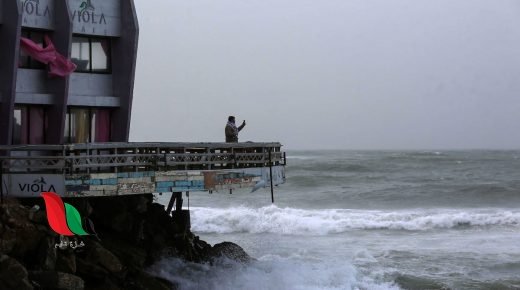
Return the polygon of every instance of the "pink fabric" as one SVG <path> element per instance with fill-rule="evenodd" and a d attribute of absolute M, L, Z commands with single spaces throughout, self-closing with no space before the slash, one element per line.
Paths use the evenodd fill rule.
<path fill-rule="evenodd" d="M 47 44 L 47 47 L 43 48 L 43 47 L 37 44 L 30 39 L 21 37 L 20 42 L 21 48 L 30 56 L 36 60 L 45 64 L 47 64 L 52 61 L 56 60 L 56 52 L 55 47 L 51 44 L 52 45 Z"/>
<path fill-rule="evenodd" d="M 46 34 L 44 37 L 46 45 L 45 49 L 43 48 L 29 39 L 22 37 L 20 41 L 22 49 L 29 55 L 35 59 L 45 64 L 49 64 L 50 70 L 48 75 L 52 77 L 56 76 L 65 77 L 72 73 L 76 69 L 76 65 L 72 61 L 61 54 L 57 52 L 52 42 Z"/>
<path fill-rule="evenodd" d="M 55 60 L 50 62 L 50 67 L 49 76 L 53 77 L 56 76 L 65 77 L 72 73 L 76 69 L 76 65 L 72 61 L 61 54 L 55 50 Z M 47 35 L 43 36 L 48 47 L 54 47 L 53 43 Z"/>
<path fill-rule="evenodd" d="M 110 124 L 110 111 L 106 109 L 99 109 L 96 111 L 95 130 L 96 134 L 95 138 L 95 142 L 109 142 Z"/>
<path fill-rule="evenodd" d="M 54 76 L 65 77 L 72 73 L 76 68 L 76 66 L 71 60 L 56 52 L 56 58 L 52 63 L 51 61 L 49 65 L 50 67 L 49 76 L 54 77 Z"/>

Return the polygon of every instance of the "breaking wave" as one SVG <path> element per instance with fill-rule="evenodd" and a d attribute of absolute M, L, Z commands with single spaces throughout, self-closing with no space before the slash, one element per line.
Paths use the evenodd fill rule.
<path fill-rule="evenodd" d="M 313 261 L 269 255 L 249 264 L 242 264 L 225 259 L 216 260 L 213 265 L 192 263 L 170 258 L 161 261 L 150 268 L 149 272 L 175 283 L 183 290 L 209 289 L 255 289 L 272 290 L 283 289 L 316 290 L 362 289 L 385 290 L 398 290 L 398 287 L 389 282 L 377 282 L 372 279 L 360 275 L 352 264 L 344 261 L 329 261 L 325 260 Z"/>
<path fill-rule="evenodd" d="M 220 208 L 191 207 L 192 213 L 191 223 L 193 231 L 199 233 L 233 233 L 237 232 L 258 233 L 273 233 L 291 235 L 323 235 L 347 232 L 353 230 L 374 230 L 378 229 L 389 230 L 423 231 L 437 229 L 455 229 L 472 227 L 495 226 L 520 227 L 520 210 L 484 209 L 467 209 L 455 210 L 449 209 L 390 211 L 366 210 L 331 209 L 316 210 L 287 208 L 282 208 L 272 205 L 267 207 L 257 208 L 244 207 Z"/>

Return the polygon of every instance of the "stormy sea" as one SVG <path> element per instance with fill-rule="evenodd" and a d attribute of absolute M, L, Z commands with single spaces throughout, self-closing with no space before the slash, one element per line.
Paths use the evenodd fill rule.
<path fill-rule="evenodd" d="M 255 192 L 237 192 L 191 193 L 190 202 L 192 231 L 211 244 L 227 241 L 236 242 L 257 260 L 245 266 L 225 259 L 213 265 L 192 264 L 167 258 L 153 267 L 154 271 L 163 278 L 179 283 L 182 289 L 520 289 L 520 151 L 289 151 L 286 171 L 287 183 L 275 188 L 275 203 L 271 204 L 270 189 L 266 188 Z"/>

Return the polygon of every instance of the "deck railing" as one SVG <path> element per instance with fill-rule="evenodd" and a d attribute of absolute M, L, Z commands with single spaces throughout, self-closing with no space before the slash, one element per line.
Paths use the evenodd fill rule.
<path fill-rule="evenodd" d="M 77 173 L 118 172 L 159 171 L 178 170 L 209 170 L 243 168 L 275 166 L 286 164 L 285 153 L 281 151 L 281 143 L 166 143 L 128 142 L 126 143 L 93 143 L 54 145 L 22 145 L 0 146 L 0 168 L 2 173 L 19 173 L 28 172 L 72 174 Z"/>

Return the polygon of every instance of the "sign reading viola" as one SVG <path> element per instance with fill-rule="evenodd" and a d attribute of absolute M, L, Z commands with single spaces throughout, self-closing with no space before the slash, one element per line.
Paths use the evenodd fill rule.
<path fill-rule="evenodd" d="M 53 174 L 5 174 L 2 181 L 4 188 L 9 196 L 26 197 L 39 197 L 41 192 L 65 192 L 64 178 L 63 175 Z"/>
<path fill-rule="evenodd" d="M 22 16 L 22 26 L 26 27 L 30 27 L 50 29 L 54 29 L 54 0 L 21 0 Z"/>
<path fill-rule="evenodd" d="M 120 36 L 120 25 L 121 19 L 120 5 L 119 1 L 81 0 L 70 0 L 69 5 L 73 26 L 73 32 L 93 35 L 114 36 Z"/>

